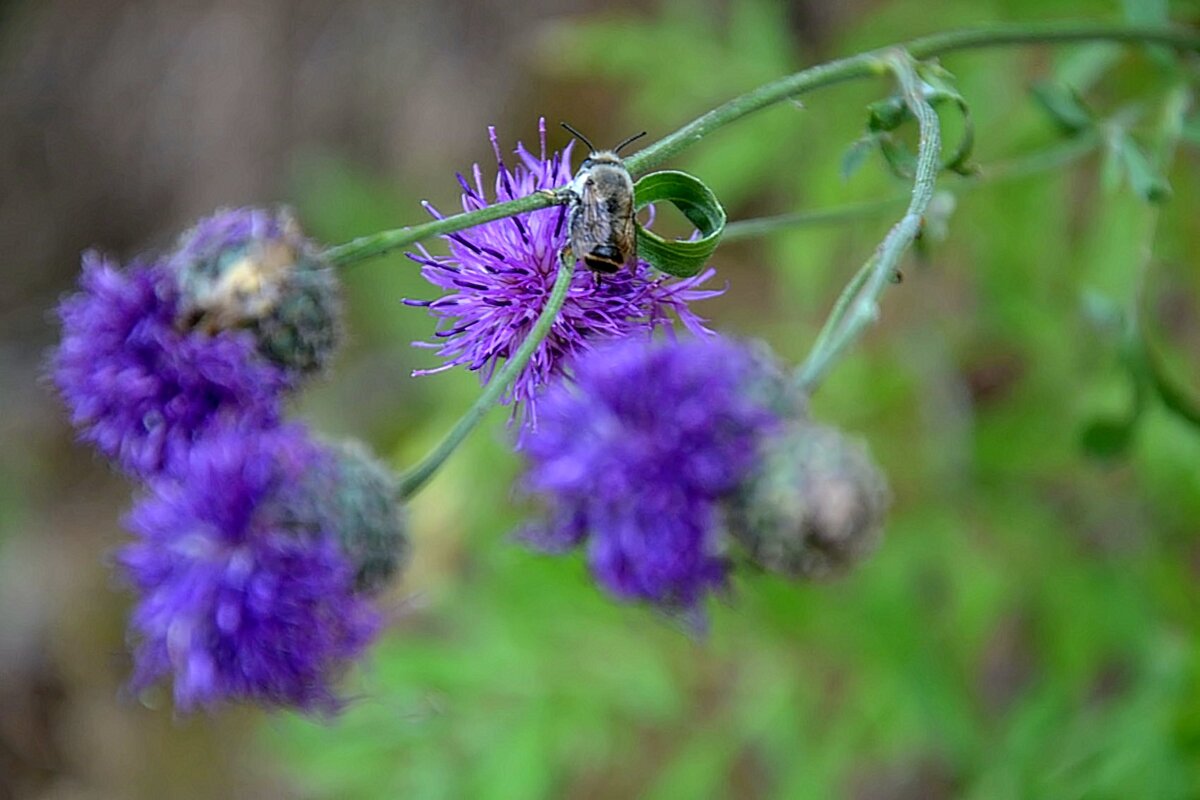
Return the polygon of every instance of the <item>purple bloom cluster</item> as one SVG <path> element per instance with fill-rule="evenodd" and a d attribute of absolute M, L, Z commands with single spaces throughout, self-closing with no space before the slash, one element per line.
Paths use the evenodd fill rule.
<path fill-rule="evenodd" d="M 130 475 L 147 477 L 169 469 L 198 436 L 225 425 L 271 425 L 279 416 L 281 394 L 288 382 L 282 369 L 258 356 L 253 335 L 244 331 L 226 331 L 214 336 L 181 330 L 177 324 L 179 293 L 169 271 L 158 262 L 138 263 L 125 270 L 95 252 L 84 253 L 81 292 L 64 300 L 59 309 L 64 334 L 52 362 L 53 375 L 82 440 L 90 443 Z"/>
<path fill-rule="evenodd" d="M 761 439 L 781 424 L 764 385 L 776 382 L 776 375 L 757 353 L 721 338 L 655 343 L 625 341 L 596 348 L 575 361 L 575 383 L 559 382 L 542 397 L 540 427 L 529 433 L 524 446 L 529 465 L 524 488 L 545 500 L 547 518 L 524 531 L 523 538 L 545 551 L 562 552 L 586 543 L 590 568 L 599 583 L 618 598 L 644 600 L 673 610 L 696 611 L 707 592 L 725 587 L 728 567 L 719 519 L 719 502 L 731 494 L 757 463 Z"/>
<path fill-rule="evenodd" d="M 118 559 L 139 597 L 130 624 L 136 644 L 134 686 L 139 689 L 171 673 L 177 707 L 185 710 L 229 699 L 328 711 L 338 706 L 330 682 L 369 643 L 379 626 L 367 595 L 398 567 L 406 547 L 393 485 L 359 448 L 342 451 L 315 442 L 304 427 L 283 423 L 283 399 L 302 374 L 323 363 L 336 341 L 336 284 L 331 271 L 305 256 L 311 249 L 286 212 L 243 209 L 221 212 L 199 223 L 166 258 L 135 263 L 126 270 L 94 253 L 85 254 L 79 292 L 61 303 L 62 340 L 51 361 L 52 374 L 81 437 L 149 490 L 127 519 L 137 538 Z"/>
<path fill-rule="evenodd" d="M 341 551 L 328 512 L 331 498 L 305 497 L 311 473 L 332 469 L 331 453 L 313 443 L 303 427 L 284 426 L 249 437 L 232 432 L 212 436 L 190 449 L 177 477 L 164 477 L 150 482 L 150 493 L 133 510 L 127 523 L 140 538 L 123 549 L 118 559 L 141 596 L 130 625 L 138 640 L 133 687 L 142 688 L 173 673 L 175 705 L 183 711 L 225 700 L 244 700 L 323 711 L 337 710 L 330 682 L 344 665 L 361 653 L 378 629 L 379 620 L 368 601 L 356 592 L 354 569 Z"/>
<path fill-rule="evenodd" d="M 446 236 L 450 256 L 436 257 L 423 248 L 408 256 L 422 265 L 422 276 L 446 293 L 436 300 L 406 300 L 409 305 L 428 307 L 440 324 L 434 341 L 415 344 L 435 349 L 445 362 L 438 368 L 414 372 L 425 375 L 462 365 L 480 373 L 482 383 L 490 380 L 501 361 L 513 354 L 530 331 L 550 296 L 558 267 L 558 252 L 567 243 L 566 210 L 563 206 L 526 213 Z M 514 405 L 514 417 L 524 412 L 532 428 L 537 426 L 537 394 L 556 377 L 564 374 L 570 360 L 599 340 L 634 337 L 647 341 L 656 329 L 671 326 L 673 315 L 697 336 L 711 333 L 687 304 L 722 293 L 699 288 L 713 275 L 712 269 L 685 280 L 655 274 L 648 263 L 639 259 L 632 271 L 625 270 L 599 281 L 585 269 L 577 271 L 563 307 L 550 332 L 501 401 Z M 476 210 L 542 190 L 559 188 L 571 180 L 570 144 L 560 153 L 547 155 L 545 121 L 539 124 L 540 153 L 536 156 L 519 143 L 515 152 L 520 162 L 510 168 L 504 161 L 494 128 L 488 129 L 498 168 L 490 201 L 479 165 L 474 166 L 472 181 L 459 174 L 464 211 Z M 426 204 L 433 217 L 441 218 L 440 212 Z"/>

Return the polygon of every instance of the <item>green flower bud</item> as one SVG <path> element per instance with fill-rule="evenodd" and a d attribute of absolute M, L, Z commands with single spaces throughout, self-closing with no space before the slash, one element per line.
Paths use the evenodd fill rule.
<path fill-rule="evenodd" d="M 884 477 L 873 462 L 865 445 L 835 429 L 799 419 L 766 445 L 760 469 L 752 476 L 731 503 L 729 519 L 732 534 L 745 548 L 751 560 L 766 569 L 795 578 L 817 579 L 844 572 L 871 553 L 879 543 L 881 524 L 891 498 Z"/>
<path fill-rule="evenodd" d="M 310 471 L 304 476 L 298 502 L 294 497 L 280 513 L 287 518 L 296 520 L 296 529 L 311 528 L 314 520 L 324 529 L 336 534 L 342 551 L 355 569 L 357 590 L 368 593 L 377 592 L 407 564 L 410 549 L 406 516 L 398 496 L 398 482 L 393 472 L 374 457 L 362 443 L 352 440 L 338 443 L 325 445 L 328 455 L 321 467 Z"/>

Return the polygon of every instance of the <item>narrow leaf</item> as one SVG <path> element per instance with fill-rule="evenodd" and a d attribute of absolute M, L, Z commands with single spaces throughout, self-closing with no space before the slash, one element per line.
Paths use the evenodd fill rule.
<path fill-rule="evenodd" d="M 1033 85 L 1030 90 L 1033 99 L 1061 131 L 1069 135 L 1075 135 L 1093 126 L 1095 122 L 1094 116 L 1074 89 L 1062 83 L 1043 81 Z"/>
<path fill-rule="evenodd" d="M 1171 196 L 1171 189 L 1167 180 L 1156 168 L 1148 155 L 1131 137 L 1125 136 L 1118 143 L 1120 157 L 1131 186 L 1136 193 L 1148 202 L 1159 203 L 1166 201 Z"/>

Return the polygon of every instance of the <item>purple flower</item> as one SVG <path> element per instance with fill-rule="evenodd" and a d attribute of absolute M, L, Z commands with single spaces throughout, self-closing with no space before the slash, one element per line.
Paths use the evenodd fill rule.
<path fill-rule="evenodd" d="M 540 427 L 526 436 L 525 452 L 530 466 L 523 486 L 544 500 L 549 514 L 524 532 L 525 538 L 541 549 L 559 553 L 586 542 L 591 571 L 601 585 L 618 598 L 649 601 L 674 610 L 696 610 L 706 592 L 725 587 L 728 567 L 716 503 L 736 490 L 758 461 L 761 439 L 781 424 L 773 399 L 778 376 L 757 353 L 724 339 L 648 343 L 628 340 L 596 348 L 575 362 L 575 385 L 559 381 L 542 397 Z"/>
<path fill-rule="evenodd" d="M 218 434 L 195 444 L 177 478 L 153 480 L 150 493 L 132 511 L 127 522 L 139 538 L 120 552 L 119 561 L 139 595 L 129 626 L 136 643 L 133 687 L 138 690 L 170 674 L 177 708 L 185 710 L 234 699 L 331 713 L 339 707 L 331 684 L 347 664 L 364 650 L 379 628 L 379 620 L 368 601 L 355 590 L 355 569 L 338 546 L 337 535 L 303 486 L 306 476 L 333 468 L 334 454 L 314 444 L 300 426 L 284 426 L 252 435 Z"/>
<path fill-rule="evenodd" d="M 444 362 L 440 368 L 414 372 L 425 375 L 461 365 L 480 372 L 482 383 L 491 379 L 500 361 L 512 355 L 530 331 L 549 297 L 558 267 L 558 252 L 567 243 L 566 208 L 559 206 L 500 220 L 445 237 L 451 254 L 438 258 L 422 248 L 408 256 L 421 265 L 424 278 L 447 293 L 435 300 L 405 300 L 409 305 L 426 306 L 439 322 L 434 341 L 415 344 L 435 349 Z M 524 410 L 532 428 L 537 424 L 536 397 L 549 380 L 565 373 L 565 364 L 597 340 L 635 336 L 645 341 L 656 328 L 672 326 L 672 314 L 697 336 L 710 333 L 687 304 L 722 293 L 698 288 L 713 275 L 712 269 L 683 281 L 655 274 L 647 262 L 639 260 L 632 272 L 625 270 L 599 281 L 583 267 L 577 271 L 565 303 L 550 332 L 501 401 L 514 406 L 514 418 Z M 537 157 L 518 144 L 519 163 L 510 168 L 504 162 L 493 127 L 488 129 L 498 166 L 492 201 L 488 199 L 480 166 L 474 166 L 473 183 L 460 174 L 463 209 L 469 212 L 545 189 L 558 188 L 571 181 L 570 146 L 547 158 L 544 119 L 539 124 L 541 148 Z M 439 219 L 442 215 L 426 203 L 427 210 Z"/>
<path fill-rule="evenodd" d="M 125 271 L 95 252 L 84 253 L 80 292 L 65 299 L 59 307 L 63 339 L 51 359 L 52 374 L 82 440 L 90 443 L 128 473 L 145 477 L 160 471 L 183 455 L 197 437 L 221 425 L 265 425 L 279 417 L 281 393 L 287 384 L 284 374 L 257 354 L 253 336 L 247 332 L 182 332 L 177 326 L 178 291 L 162 264 L 139 262 Z"/>
<path fill-rule="evenodd" d="M 198 264 L 207 264 L 213 271 L 219 267 L 215 263 L 228 255 L 232 249 L 244 247 L 253 243 L 274 241 L 287 242 L 298 239 L 299 234 L 289 213 L 274 210 L 248 207 L 236 209 L 222 209 L 203 219 L 181 237 L 177 247 L 170 259 L 172 269 L 182 273 Z"/>

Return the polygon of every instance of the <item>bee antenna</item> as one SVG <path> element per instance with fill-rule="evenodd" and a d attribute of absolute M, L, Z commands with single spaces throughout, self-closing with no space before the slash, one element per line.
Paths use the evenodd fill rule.
<path fill-rule="evenodd" d="M 626 139 L 616 146 L 613 150 L 615 153 L 619 153 L 621 149 L 640 138 L 646 135 L 647 131 L 643 131 Z"/>
<path fill-rule="evenodd" d="M 592 143 L 580 132 L 566 122 L 560 122 L 561 126 L 585 144 L 589 149 L 589 150 L 594 152 L 596 149 Z"/>

